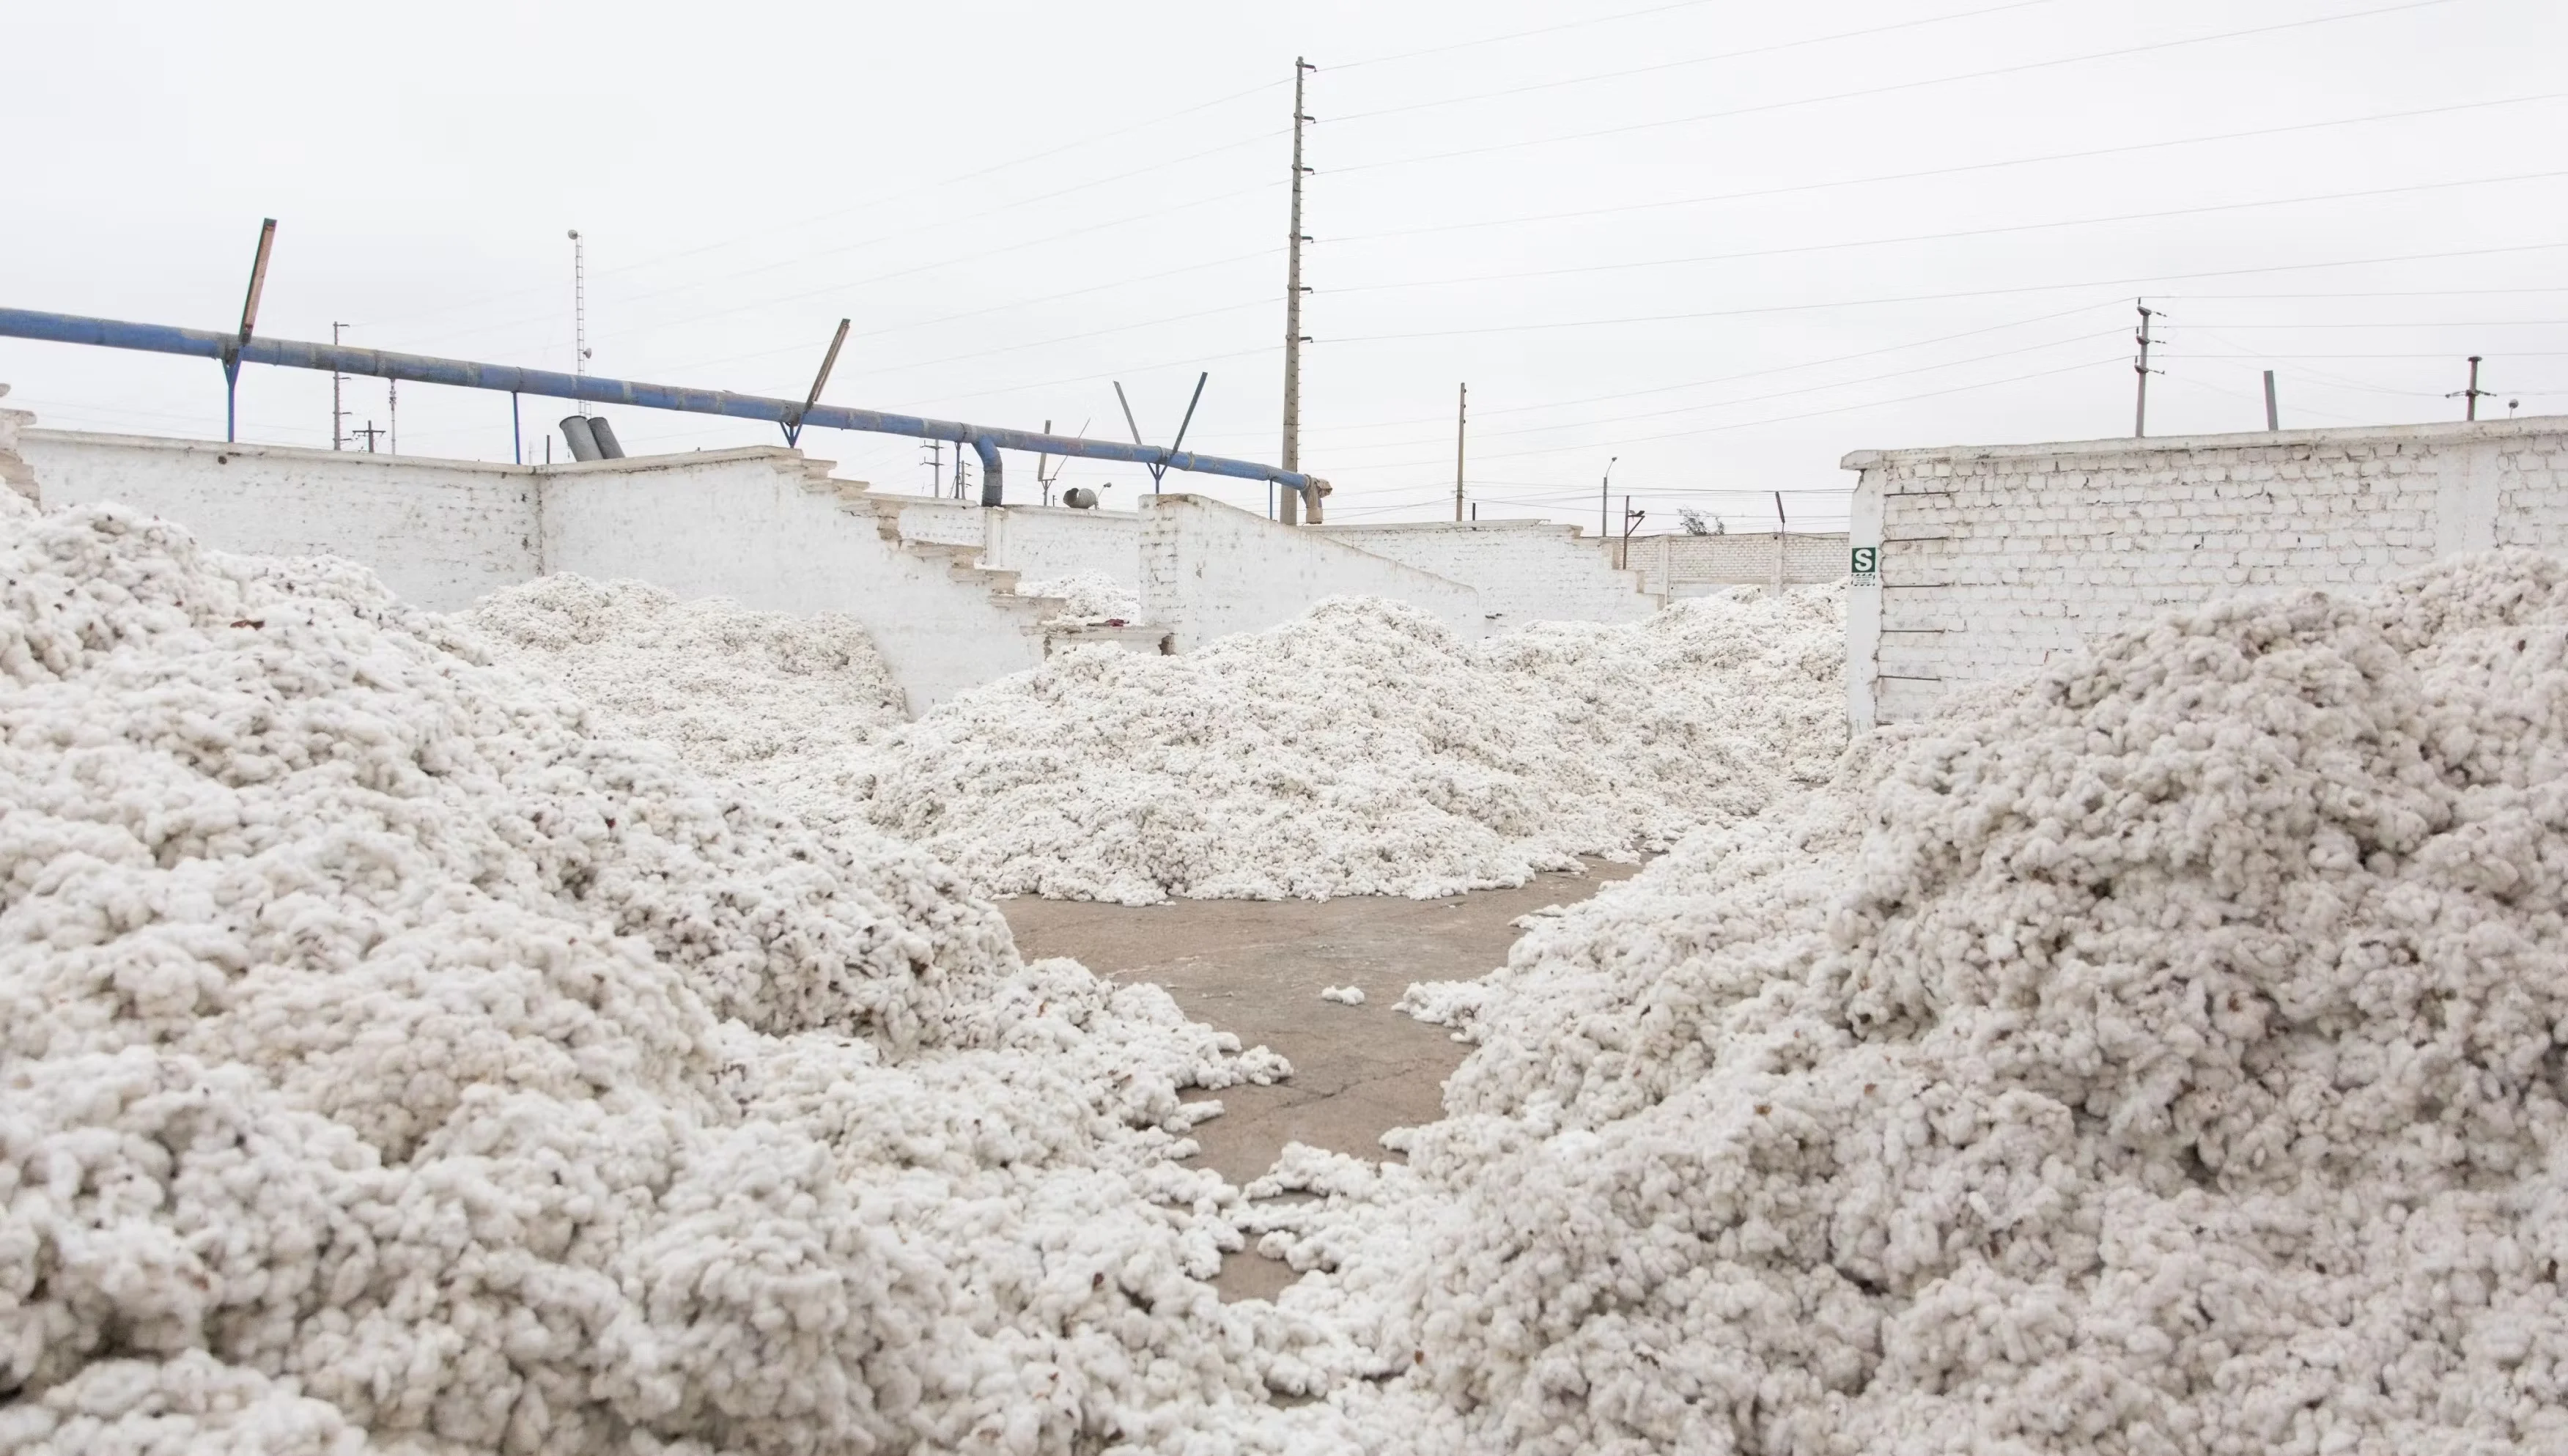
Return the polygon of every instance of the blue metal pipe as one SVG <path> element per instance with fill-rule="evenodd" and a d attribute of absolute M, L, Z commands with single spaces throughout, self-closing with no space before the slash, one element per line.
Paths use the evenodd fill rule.
<path fill-rule="evenodd" d="M 1305 493 L 1317 477 L 1260 463 L 1179 450 L 828 406 L 805 407 L 802 402 L 265 337 L 241 341 L 234 335 L 40 311 L 0 308 L 0 336 L 215 359 L 234 373 L 242 362 L 634 407 L 947 440 L 975 448 L 984 469 L 983 504 L 1000 505 L 1001 468 L 998 451 L 1003 448 L 1119 461 L 1196 473 L 1271 481 Z"/>

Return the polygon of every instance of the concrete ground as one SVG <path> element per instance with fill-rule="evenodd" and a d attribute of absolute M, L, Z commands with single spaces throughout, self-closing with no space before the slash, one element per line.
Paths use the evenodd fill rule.
<path fill-rule="evenodd" d="M 1519 889 L 1484 891 L 1428 901 L 1359 896 L 1320 902 L 1183 901 L 1147 908 L 1025 898 L 1001 902 L 1023 955 L 1068 956 L 1115 980 L 1158 982 L 1191 1017 L 1283 1053 L 1296 1069 L 1290 1081 L 1273 1087 L 1240 1086 L 1189 1097 L 1218 1097 L 1226 1111 L 1195 1129 L 1203 1164 L 1242 1184 L 1266 1171 L 1289 1140 L 1376 1159 L 1395 1157 L 1377 1141 L 1384 1131 L 1440 1118 L 1444 1081 L 1467 1050 L 1443 1028 L 1415 1021 L 1393 1008 L 1413 981 L 1472 979 L 1502 965 L 1518 932 L 1510 922 L 1533 910 L 1580 901 L 1639 867 L 1597 862 L 1584 875 L 1548 874 Z M 1226 1298 L 1268 1297 L 1295 1278 L 1287 1267 L 1251 1253 L 1228 1258 L 1218 1285 Z M 1351 985 L 1365 992 L 1365 1005 L 1352 1007 L 1320 1001 L 1321 989 Z"/>

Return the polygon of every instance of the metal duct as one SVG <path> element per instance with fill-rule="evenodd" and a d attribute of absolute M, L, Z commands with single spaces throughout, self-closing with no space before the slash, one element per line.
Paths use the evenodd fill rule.
<path fill-rule="evenodd" d="M 608 421 L 603 417 L 587 417 L 587 422 L 598 451 L 602 457 L 610 459 L 624 458 L 625 454 Z"/>
<path fill-rule="evenodd" d="M 784 400 L 258 336 L 243 344 L 233 335 L 58 313 L 0 308 L 0 336 L 251 363 L 617 405 L 963 442 L 987 441 L 989 447 L 1150 465 L 1168 469 L 1274 482 L 1288 489 L 1303 489 L 1314 477 L 1266 464 L 1181 450 L 987 427 L 876 412 Z"/>
<path fill-rule="evenodd" d="M 564 418 L 558 424 L 574 460 L 583 462 L 599 460 L 604 456 L 588 417 L 575 414 Z"/>

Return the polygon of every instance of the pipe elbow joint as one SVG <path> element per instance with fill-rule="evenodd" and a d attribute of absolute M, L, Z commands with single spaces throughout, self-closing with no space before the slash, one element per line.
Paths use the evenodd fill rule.
<path fill-rule="evenodd" d="M 996 507 L 1004 504 L 1003 462 L 1000 449 L 994 439 L 986 434 L 972 437 L 969 442 L 978 456 L 982 469 L 981 504 L 986 507 Z"/>

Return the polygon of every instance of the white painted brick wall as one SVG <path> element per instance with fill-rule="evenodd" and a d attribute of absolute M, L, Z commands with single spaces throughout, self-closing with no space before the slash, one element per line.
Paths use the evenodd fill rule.
<path fill-rule="evenodd" d="M 1216 636 L 1259 630 L 1289 620 L 1323 598 L 1341 595 L 1388 597 L 1423 609 L 1471 640 L 1483 636 L 1484 620 L 1475 589 L 1345 545 L 1321 532 L 1290 526 L 1194 494 L 1168 493 L 1144 497 L 1140 511 L 1140 603 L 1144 620 L 1170 629 L 1175 651 L 1190 651 Z"/>
<path fill-rule="evenodd" d="M 1077 575 L 1106 575 L 1138 592 L 1141 517 L 1129 511 L 1074 510 L 1064 507 L 1016 506 L 986 512 L 985 564 L 1018 573 L 1023 580 L 1046 581 Z"/>
<path fill-rule="evenodd" d="M 2507 544 L 2556 551 L 2568 546 L 2568 419 L 2538 420 L 1970 448 L 1854 452 L 1843 463 L 1860 472 L 1850 544 L 1880 549 L 1878 583 L 1857 583 L 1849 598 L 1849 711 L 1858 726 L 1924 717 L 1957 686 L 2029 671 L 2094 637 L 2229 594 L 2366 586 L 2446 554 Z"/>
<path fill-rule="evenodd" d="M 955 580 L 945 560 L 908 551 L 882 536 L 870 506 L 848 507 L 861 487 L 825 479 L 828 465 L 774 446 L 577 466 L 546 479 L 543 549 L 549 568 L 599 578 L 638 577 L 684 597 L 726 596 L 757 610 L 796 613 L 842 612 L 861 622 L 906 695 L 911 713 L 922 713 L 968 687 L 1041 664 L 1045 651 L 1036 605 L 1002 599 L 983 584 Z"/>
<path fill-rule="evenodd" d="M 404 599 L 435 610 L 459 610 L 491 590 L 538 575 L 536 468 L 423 457 L 26 429 L 18 444 L 47 508 L 109 500 L 182 523 L 210 546 L 248 554 L 341 556 L 365 563 Z"/>
<path fill-rule="evenodd" d="M 1705 535 L 1665 533 L 1632 536 L 1625 558 L 1630 569 L 1640 575 L 1646 590 L 1659 598 L 1697 596 L 1739 585 L 1771 586 L 1775 579 L 1777 536 L 1770 531 Z M 1847 538 L 1843 532 L 1792 532 L 1782 535 L 1780 551 L 1785 586 L 1832 582 L 1846 576 Z M 1608 561 L 1624 550 L 1623 543 L 1610 539 L 1598 544 Z"/>
<path fill-rule="evenodd" d="M 21 432 L 33 424 L 34 416 L 27 412 L 0 408 L 0 485 L 14 490 L 32 501 L 39 498 L 33 472 L 17 451 Z M 10 387 L 0 383 L 0 397 L 5 397 Z"/>
<path fill-rule="evenodd" d="M 1474 522 L 1469 521 L 1315 527 L 1322 534 L 1356 548 L 1477 589 L 1481 609 L 1492 631 L 1546 621 L 1626 622 L 1649 614 L 1655 606 L 1635 573 L 1619 571 L 1595 552 L 1576 527 L 1537 521 Z"/>

